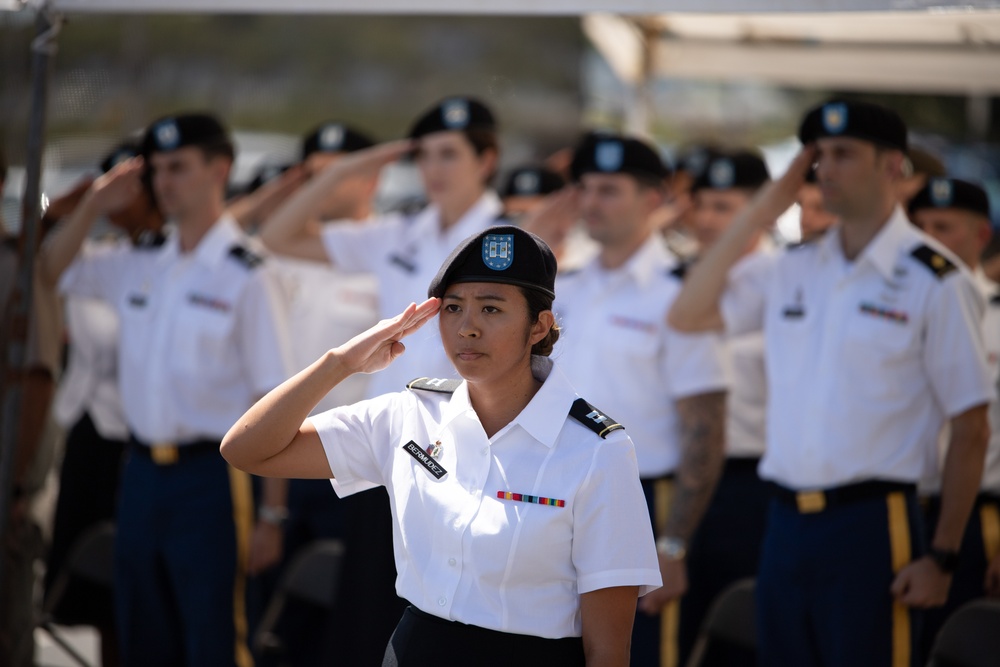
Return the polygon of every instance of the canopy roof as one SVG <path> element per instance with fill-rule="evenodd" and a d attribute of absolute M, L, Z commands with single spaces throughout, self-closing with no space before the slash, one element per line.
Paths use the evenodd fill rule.
<path fill-rule="evenodd" d="M 999 0 L 502 0 L 172 0 L 0 0 L 0 7 L 27 3 L 37 5 L 45 2 L 55 9 L 68 12 L 185 13 L 324 13 L 395 14 L 459 14 L 564 15 L 581 15 L 596 12 L 610 12 L 632 15 L 651 15 L 672 12 L 730 13 L 781 12 L 823 12 L 921 10 L 946 7 L 979 8 L 1000 8 Z"/>

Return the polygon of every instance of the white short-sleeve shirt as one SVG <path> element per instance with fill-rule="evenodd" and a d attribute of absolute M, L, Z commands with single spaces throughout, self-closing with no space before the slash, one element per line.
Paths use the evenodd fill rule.
<path fill-rule="evenodd" d="M 661 585 L 658 563 L 631 442 L 623 430 L 612 431 L 604 438 L 568 414 L 578 395 L 549 359 L 534 357 L 533 373 L 545 382 L 523 411 L 507 426 L 488 439 L 470 403 L 465 382 L 452 393 L 417 390 L 388 394 L 311 417 L 326 451 L 338 494 L 345 495 L 379 484 L 388 487 L 392 512 L 398 595 L 429 614 L 493 630 L 551 638 L 581 636 L 580 594 L 608 587 L 639 586 L 641 595 Z M 407 449 L 423 453 L 434 444 L 440 448 L 433 459 L 423 456 L 437 475 Z M 506 493 L 551 499 L 551 505 L 507 499 Z"/>
<path fill-rule="evenodd" d="M 843 257 L 837 226 L 816 241 L 778 254 L 764 295 L 729 302 L 723 308 L 728 330 L 746 330 L 763 324 L 769 392 L 767 449 L 760 468 L 761 476 L 794 489 L 827 488 L 867 479 L 917 482 L 934 462 L 937 435 L 945 419 L 989 401 L 994 391 L 986 365 L 981 330 L 982 300 L 965 269 L 943 270 L 956 261 L 947 251 L 912 226 L 899 208 L 853 263 Z"/>
<path fill-rule="evenodd" d="M 432 204 L 413 217 L 392 214 L 364 223 L 354 221 L 330 223 L 322 226 L 321 237 L 327 255 L 338 270 L 348 273 L 365 272 L 374 274 L 378 281 L 381 318 L 394 317 L 412 302 L 419 303 L 426 299 L 429 284 L 453 249 L 463 240 L 495 224 L 502 210 L 502 204 L 494 192 L 488 190 L 465 214 L 460 220 L 446 230 L 441 229 L 439 208 Z M 404 340 L 406 352 L 387 368 L 371 378 L 367 396 L 400 391 L 412 379 L 420 376 L 454 378 L 458 375 L 444 352 L 437 325 L 433 323 L 422 328 Z"/>
<path fill-rule="evenodd" d="M 143 244 L 95 257 L 79 257 L 63 276 L 60 287 L 67 294 L 100 298 L 111 304 L 118 313 L 120 325 L 119 374 L 124 411 L 130 430 L 142 441 L 183 443 L 201 439 L 220 439 L 257 398 L 288 378 L 291 364 L 278 284 L 269 268 L 247 250 L 251 243 L 232 218 L 225 216 L 216 222 L 193 251 L 181 254 L 176 233 L 171 233 L 162 244 Z"/>
<path fill-rule="evenodd" d="M 67 429 L 77 422 L 85 412 L 89 414 L 96 430 L 103 438 L 119 440 L 128 439 L 128 429 L 123 410 L 118 378 L 118 347 L 119 329 L 118 314 L 111 305 L 99 299 L 72 296 L 65 299 L 65 321 L 69 341 L 68 362 L 53 403 L 53 414 L 58 424 Z M 83 258 L 117 251 L 129 245 L 125 239 L 112 241 L 86 241 L 81 251 Z"/>
<path fill-rule="evenodd" d="M 379 321 L 377 277 L 368 273 L 346 273 L 324 263 L 277 256 L 269 258 L 280 278 L 287 295 L 288 327 L 295 373 L 307 367 L 326 352 L 365 331 Z M 353 403 L 365 398 L 371 375 L 356 374 L 337 385 L 314 409 L 314 414 L 342 405 Z"/>
<path fill-rule="evenodd" d="M 562 331 L 553 354 L 573 386 L 627 429 L 635 445 L 641 477 L 658 477 L 674 472 L 681 458 L 680 425 L 674 401 L 698 394 L 726 390 L 729 384 L 723 339 L 718 333 L 682 334 L 666 325 L 666 315 L 682 284 L 679 278 L 671 273 L 679 264 L 658 235 L 652 236 L 621 268 L 608 272 L 594 259 L 579 271 L 557 276 L 554 310 Z"/>
<path fill-rule="evenodd" d="M 726 452 L 728 457 L 739 458 L 761 458 L 766 448 L 767 383 L 763 332 L 759 330 L 726 335 L 726 344 L 732 371 L 732 383 L 727 398 Z M 742 290 L 731 285 L 759 281 L 763 271 L 771 261 L 772 249 L 760 249 L 738 261 L 730 272 L 729 283 L 724 301 L 737 297 Z"/>

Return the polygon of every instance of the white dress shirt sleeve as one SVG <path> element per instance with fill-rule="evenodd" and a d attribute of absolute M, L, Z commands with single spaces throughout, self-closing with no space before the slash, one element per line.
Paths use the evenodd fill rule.
<path fill-rule="evenodd" d="M 267 266 L 256 269 L 240 295 L 236 326 L 237 343 L 251 390 L 256 397 L 262 396 L 286 380 L 293 372 L 290 343 L 287 328 L 287 315 L 280 299 L 281 290 L 276 276 Z"/>
<path fill-rule="evenodd" d="M 774 277 L 776 262 L 781 253 L 758 253 L 755 257 L 751 258 L 742 266 L 738 265 L 739 271 L 731 271 L 719 305 L 727 335 L 737 335 L 762 330 L 766 302 L 771 283 Z"/>
<path fill-rule="evenodd" d="M 391 439 L 388 428 L 390 416 L 393 412 L 404 408 L 397 405 L 400 394 L 388 394 L 347 406 L 343 406 L 315 415 L 309 419 L 320 437 L 333 475 L 333 487 L 339 497 L 343 497 L 385 484 L 386 467 L 391 465 Z"/>
<path fill-rule="evenodd" d="M 92 249 L 86 244 L 74 261 L 61 276 L 58 284 L 59 292 L 66 294 L 100 299 L 117 306 L 121 291 L 127 282 L 123 279 L 123 273 L 132 249 L 125 245 L 97 250 Z"/>
<path fill-rule="evenodd" d="M 336 269 L 347 273 L 374 272 L 392 246 L 399 231 L 394 223 L 395 218 L 382 218 L 365 222 L 349 221 L 338 221 L 324 224 L 321 229 L 321 239 L 327 255 Z"/>
<path fill-rule="evenodd" d="M 600 443 L 593 459 L 590 473 L 574 499 L 572 559 L 578 574 L 577 585 L 579 594 L 610 587 L 638 585 L 640 597 L 662 585 L 651 526 L 640 484 L 634 448 L 625 432 L 618 431 Z"/>
<path fill-rule="evenodd" d="M 700 394 L 727 390 L 730 384 L 730 375 L 728 359 L 728 349 L 724 342 L 724 337 L 719 333 L 706 333 L 686 334 L 667 327 L 666 353 L 663 361 L 664 367 L 664 377 L 669 379 L 671 396 L 674 400 Z"/>
<path fill-rule="evenodd" d="M 982 336 L 981 325 L 984 308 L 982 297 L 966 274 L 957 271 L 940 282 L 929 296 L 924 349 L 924 361 L 936 399 L 949 417 L 954 417 L 973 407 L 989 403 L 994 389 L 990 378 Z"/>

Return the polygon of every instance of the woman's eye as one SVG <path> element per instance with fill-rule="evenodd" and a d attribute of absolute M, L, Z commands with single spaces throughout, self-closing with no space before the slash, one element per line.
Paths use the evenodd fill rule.
<path fill-rule="evenodd" d="M 457 304 L 448 304 L 444 306 L 444 310 L 445 312 L 454 313 L 459 311 L 459 308 Z"/>
<path fill-rule="evenodd" d="M 498 308 L 494 306 L 484 306 L 483 311 L 483 312 L 490 313 L 496 313 L 500 312 Z"/>

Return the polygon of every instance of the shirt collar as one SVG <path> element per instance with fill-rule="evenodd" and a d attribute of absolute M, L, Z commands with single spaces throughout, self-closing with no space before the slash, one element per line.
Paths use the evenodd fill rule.
<path fill-rule="evenodd" d="M 599 257 L 595 257 L 591 261 L 592 268 L 596 271 L 605 272 L 609 274 L 622 274 L 630 276 L 639 287 L 646 287 L 655 276 L 678 262 L 677 258 L 668 248 L 665 242 L 659 234 L 654 232 L 638 250 L 618 269 L 608 271 L 601 266 Z"/>
<path fill-rule="evenodd" d="M 897 205 L 887 221 L 860 253 L 856 261 L 869 263 L 887 279 L 892 280 L 899 255 L 900 249 L 913 235 L 913 228 L 901 207 Z M 840 223 L 829 229 L 819 241 L 819 251 L 823 260 L 834 256 L 844 257 L 840 237 Z"/>
<path fill-rule="evenodd" d="M 236 222 L 228 213 L 224 213 L 222 217 L 210 228 L 194 250 L 193 255 L 199 261 L 209 266 L 217 266 L 229 253 L 233 246 L 238 244 L 242 239 L 242 233 Z"/>
<path fill-rule="evenodd" d="M 454 246 L 472 234 L 480 232 L 484 226 L 488 226 L 496 220 L 503 210 L 502 203 L 497 194 L 492 190 L 487 190 L 481 196 L 464 214 L 457 222 L 444 232 L 443 236 L 450 246 Z M 417 215 L 415 227 L 419 228 L 423 234 L 441 234 L 440 223 L 440 209 L 436 204 L 430 204 Z"/>
<path fill-rule="evenodd" d="M 543 383 L 526 407 L 505 427 L 498 434 L 503 434 L 515 427 L 519 426 L 540 443 L 550 448 L 555 444 L 577 395 L 567 379 L 550 358 L 532 355 L 531 360 L 531 367 L 534 377 Z M 469 398 L 467 382 L 463 382 L 455 391 L 447 407 L 443 412 L 442 426 L 445 426 L 462 414 L 473 409 Z"/>

